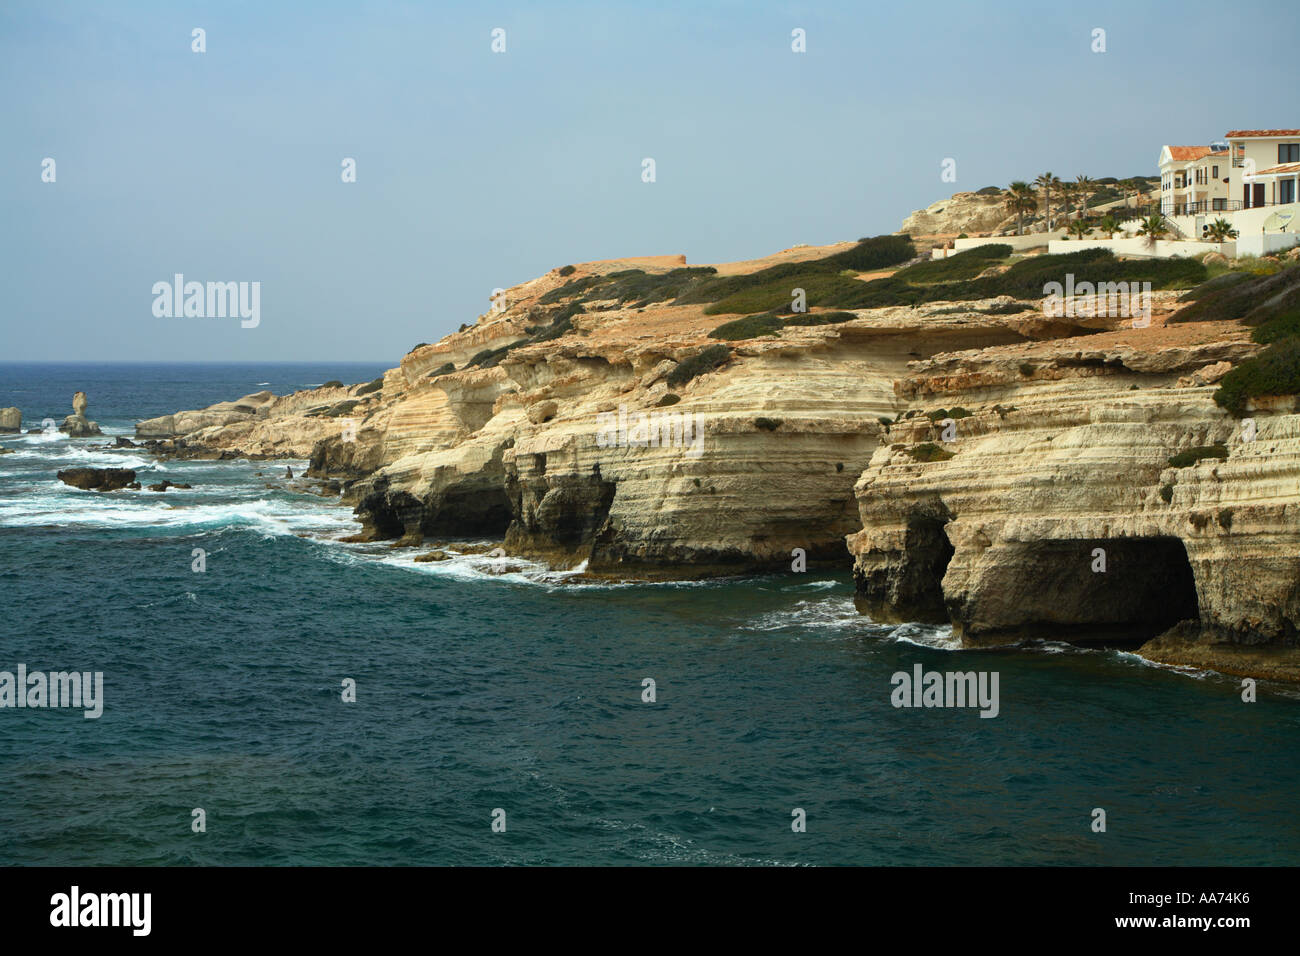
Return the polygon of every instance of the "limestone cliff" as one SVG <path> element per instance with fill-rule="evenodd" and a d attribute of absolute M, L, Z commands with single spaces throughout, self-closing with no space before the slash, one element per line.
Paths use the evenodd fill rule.
<path fill-rule="evenodd" d="M 996 234 L 1013 230 L 1016 225 L 1016 217 L 1008 215 L 1004 197 L 1001 193 L 984 195 L 971 191 L 954 193 L 950 198 L 940 200 L 923 209 L 918 209 L 904 219 L 900 232 L 916 235 Z"/>
<path fill-rule="evenodd" d="M 863 610 L 881 619 L 949 621 L 968 644 L 986 644 L 1049 636 L 1134 643 L 1168 631 L 1144 651 L 1159 660 L 1300 680 L 1293 641 L 1300 616 L 1300 418 L 1286 399 L 1257 407 L 1253 439 L 1210 399 L 1218 376 L 1260 349 L 1238 321 L 1166 326 L 1174 293 L 1157 293 L 1153 324 L 1054 318 L 1006 299 L 860 309 L 821 326 L 787 324 L 774 333 L 722 343 L 707 334 L 732 316 L 705 315 L 704 306 L 629 299 L 588 300 L 576 312 L 566 291 L 637 268 L 651 280 L 683 267 L 680 262 L 622 260 L 560 269 L 507 291 L 496 310 L 434 344 L 418 346 L 375 383 L 277 397 L 262 394 L 141 424 L 140 434 L 169 439 L 183 454 L 311 457 L 311 475 L 340 480 L 368 538 L 413 545 L 428 537 L 492 537 L 512 553 L 602 575 L 676 578 L 789 568 L 793 548 L 805 549 L 811 566 L 853 567 Z M 1177 453 L 1222 444 L 1227 452 L 1181 468 L 1168 462 Z M 742 274 L 758 264 L 729 264 L 719 274 Z M 828 251 L 796 249 L 788 262 Z"/>

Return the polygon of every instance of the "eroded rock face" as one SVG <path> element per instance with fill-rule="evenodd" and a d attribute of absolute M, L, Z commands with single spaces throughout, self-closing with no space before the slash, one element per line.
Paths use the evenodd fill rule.
<path fill-rule="evenodd" d="M 1008 216 L 1003 195 L 982 196 L 972 191 L 955 193 L 951 198 L 938 201 L 925 208 L 915 211 L 905 219 L 899 231 L 915 235 L 955 235 L 963 233 L 978 234 L 995 232 L 1015 224 L 1014 217 Z"/>
<path fill-rule="evenodd" d="M 85 490 L 108 491 L 122 490 L 131 486 L 135 481 L 135 471 L 131 469 L 121 469 L 73 468 L 59 471 L 56 476 L 66 484 Z"/>
<path fill-rule="evenodd" d="M 74 394 L 73 403 L 74 414 L 66 417 L 58 429 L 73 438 L 77 438 L 97 436 L 102 434 L 98 424 L 86 418 L 87 400 L 85 392 L 79 391 Z"/>
<path fill-rule="evenodd" d="M 1210 399 L 1223 372 L 1261 349 L 1237 321 L 1164 327 L 1177 294 L 1156 293 L 1151 328 L 1118 320 L 1049 318 L 1042 310 L 997 315 L 1001 301 L 874 309 L 835 325 L 787 327 L 778 336 L 730 342 L 722 364 L 683 381 L 673 376 L 680 363 L 719 343 L 707 334 L 730 316 L 706 316 L 701 305 L 586 303 L 563 335 L 529 344 L 530 329 L 546 328 L 562 305 L 541 300 L 560 285 L 622 264 L 585 264 L 570 280 L 553 273 L 506 291 L 508 305 L 432 345 L 418 345 L 376 383 L 236 402 L 141 425 L 167 431 L 185 454 L 311 457 L 311 477 L 334 480 L 364 525 L 360 537 L 415 547 L 431 537 L 502 539 L 507 553 L 602 575 L 677 578 L 789 568 L 795 548 L 805 551 L 809 566 L 854 567 L 860 605 L 878 620 L 949 621 L 968 644 L 1003 643 L 1033 636 L 1141 644 L 1155 658 L 1186 663 L 1250 647 L 1274 655 L 1273 673 L 1286 672 L 1300 614 L 1300 418 L 1291 399 L 1260 400 L 1254 440 Z M 1171 455 L 1222 442 L 1229 456 L 1175 469 Z"/>
<path fill-rule="evenodd" d="M 1178 663 L 1213 660 L 1216 646 L 1293 648 L 1300 610 L 1300 414 L 1257 410 L 1254 438 L 1212 401 L 1213 389 L 1197 383 L 1216 376 L 1223 355 L 1238 360 L 1256 349 L 1236 327 L 1193 330 L 1145 330 L 1118 349 L 1103 335 L 1075 354 L 1068 340 L 1032 347 L 1033 369 L 1018 382 L 990 371 L 1029 355 L 1018 349 L 938 356 L 915 364 L 898 389 L 925 407 L 960 408 L 971 416 L 950 420 L 952 441 L 943 441 L 943 424 L 919 415 L 895 425 L 856 486 L 863 530 L 849 536 L 860 602 L 869 612 L 888 618 L 946 617 L 968 644 L 1004 643 L 1026 637 L 1146 644 L 1144 654 Z M 1182 451 L 1223 443 L 1228 455 L 1176 469 L 1168 459 Z M 933 442 L 952 456 L 919 462 L 912 449 Z M 1153 640 L 1182 621 L 1178 640 Z M 943 615 L 935 613 L 935 583 L 942 592 Z M 940 531 L 948 544 L 946 561 L 936 537 Z M 1089 353 L 1101 361 L 1080 362 Z"/>
<path fill-rule="evenodd" d="M 0 433 L 18 433 L 21 429 L 22 416 L 20 410 L 15 407 L 7 407 L 0 409 Z"/>

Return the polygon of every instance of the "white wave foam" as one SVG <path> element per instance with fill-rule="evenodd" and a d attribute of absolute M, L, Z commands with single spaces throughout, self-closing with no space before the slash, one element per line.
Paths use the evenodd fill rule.
<path fill-rule="evenodd" d="M 1185 665 L 1174 665 L 1151 660 L 1132 651 L 1113 651 L 1117 659 L 1127 663 L 1169 671 L 1194 679 L 1201 680 L 1211 677 L 1220 677 L 1225 676 L 1216 671 L 1198 668 Z"/>
<path fill-rule="evenodd" d="M 839 596 L 800 600 L 790 607 L 781 610 L 765 612 L 742 626 L 742 630 L 765 632 L 794 628 L 803 629 L 856 630 L 879 627 L 858 611 L 851 596 Z M 833 586 L 836 582 L 826 582 Z"/>
<path fill-rule="evenodd" d="M 217 504 L 191 503 L 179 498 L 182 492 L 167 492 L 177 497 L 145 496 L 146 492 L 101 493 L 81 491 L 58 485 L 53 493 L 24 495 L 18 498 L 0 499 L 0 526 L 15 527 L 49 526 L 95 528 L 149 527 L 175 529 L 188 528 L 211 531 L 242 527 L 258 530 L 268 537 L 304 533 L 336 533 L 355 525 L 349 512 L 343 509 L 300 506 L 292 501 L 271 501 L 264 498 Z"/>
<path fill-rule="evenodd" d="M 900 643 L 907 643 L 933 649 L 955 651 L 964 649 L 959 638 L 955 636 L 949 624 L 927 624 L 910 622 L 895 627 L 889 634 L 890 639 Z"/>

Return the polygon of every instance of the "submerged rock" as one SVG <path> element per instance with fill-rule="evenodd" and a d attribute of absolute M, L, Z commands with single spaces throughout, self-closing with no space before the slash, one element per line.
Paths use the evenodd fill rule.
<path fill-rule="evenodd" d="M 131 469 L 110 468 L 106 469 L 92 468 L 72 468 L 59 471 L 56 476 L 66 484 L 84 490 L 113 491 L 131 487 L 135 480 L 136 472 Z M 138 489 L 139 484 L 133 486 Z"/>

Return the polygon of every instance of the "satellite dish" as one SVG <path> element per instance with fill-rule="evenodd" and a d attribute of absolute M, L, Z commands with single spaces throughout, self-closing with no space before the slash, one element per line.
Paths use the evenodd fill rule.
<path fill-rule="evenodd" d="M 1294 213 L 1289 211 L 1277 211 L 1266 218 L 1262 225 L 1262 231 L 1285 231 L 1294 217 Z"/>

